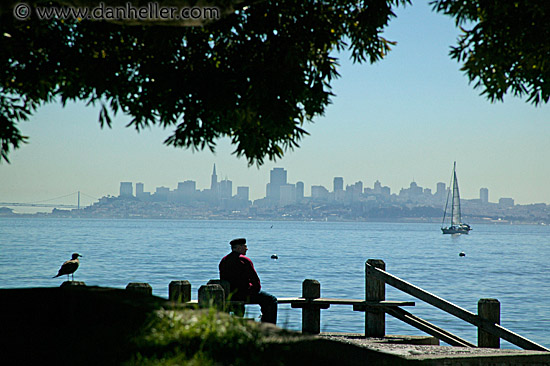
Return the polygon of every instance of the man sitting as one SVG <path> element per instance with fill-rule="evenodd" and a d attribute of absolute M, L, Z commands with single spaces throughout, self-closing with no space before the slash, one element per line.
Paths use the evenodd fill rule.
<path fill-rule="evenodd" d="M 248 249 L 245 238 L 239 238 L 231 241 L 230 243 L 232 251 L 221 260 L 219 264 L 220 279 L 228 281 L 231 289 L 231 300 L 242 301 L 248 303 L 260 305 L 262 314 L 261 321 L 276 324 L 277 314 L 277 298 L 269 293 L 261 290 L 261 284 L 252 262 L 249 258 L 245 256 Z"/>

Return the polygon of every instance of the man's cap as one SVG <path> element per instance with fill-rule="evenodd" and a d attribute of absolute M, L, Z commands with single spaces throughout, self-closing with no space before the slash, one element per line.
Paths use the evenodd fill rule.
<path fill-rule="evenodd" d="M 246 239 L 244 238 L 238 238 L 230 241 L 230 244 L 231 246 L 242 245 L 246 244 Z"/>

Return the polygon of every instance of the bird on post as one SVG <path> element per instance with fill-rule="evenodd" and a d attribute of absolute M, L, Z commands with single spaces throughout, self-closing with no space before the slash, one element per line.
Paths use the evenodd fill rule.
<path fill-rule="evenodd" d="M 73 253 L 72 256 L 71 260 L 66 261 L 64 262 L 59 270 L 57 275 L 52 278 L 55 278 L 66 274 L 69 280 L 69 275 L 72 275 L 72 279 L 74 280 L 74 272 L 78 269 L 79 265 L 79 261 L 78 257 L 82 257 L 81 255 L 77 253 Z"/>

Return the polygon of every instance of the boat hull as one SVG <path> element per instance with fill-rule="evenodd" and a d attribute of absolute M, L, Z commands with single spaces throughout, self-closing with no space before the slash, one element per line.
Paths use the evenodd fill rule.
<path fill-rule="evenodd" d="M 461 226 L 459 227 L 453 226 L 445 228 L 441 228 L 443 234 L 468 234 L 471 229 L 469 226 Z"/>

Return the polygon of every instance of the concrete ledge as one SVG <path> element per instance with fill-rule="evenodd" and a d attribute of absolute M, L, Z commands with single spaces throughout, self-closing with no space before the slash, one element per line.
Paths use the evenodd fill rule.
<path fill-rule="evenodd" d="M 371 338 L 373 337 L 366 338 L 364 334 L 358 333 L 323 332 L 319 336 L 333 340 L 351 342 L 355 341 L 360 344 L 364 342 L 366 343 L 379 344 L 397 344 L 420 345 L 441 345 L 438 338 L 431 336 L 394 335 L 387 335 L 382 338 Z"/>
<path fill-rule="evenodd" d="M 428 337 L 394 336 L 387 336 L 383 338 L 368 338 L 342 334 L 326 334 L 322 336 L 332 341 L 355 346 L 366 351 L 387 355 L 395 364 L 410 365 L 416 364 L 421 365 L 464 366 L 485 365 L 489 366 L 536 365 L 550 365 L 550 352 L 532 351 L 508 349 L 470 348 L 433 345 L 424 345 L 416 342 L 429 342 Z"/>

